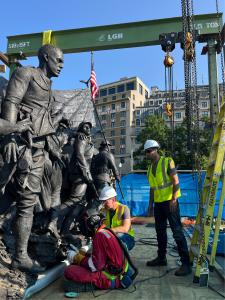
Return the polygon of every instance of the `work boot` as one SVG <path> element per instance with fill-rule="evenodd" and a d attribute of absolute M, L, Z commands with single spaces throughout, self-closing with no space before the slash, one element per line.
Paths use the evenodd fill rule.
<path fill-rule="evenodd" d="M 157 266 L 165 266 L 167 265 L 167 261 L 166 257 L 163 258 L 157 257 L 156 258 L 150 261 L 148 261 L 146 262 L 146 266 L 152 267 Z"/>
<path fill-rule="evenodd" d="M 185 276 L 191 273 L 192 271 L 192 269 L 190 265 L 186 264 L 182 264 L 180 268 L 176 270 L 174 275 L 177 276 Z"/>

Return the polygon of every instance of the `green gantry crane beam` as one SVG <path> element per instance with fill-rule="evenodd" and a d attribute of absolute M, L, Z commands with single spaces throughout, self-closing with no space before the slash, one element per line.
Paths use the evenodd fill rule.
<path fill-rule="evenodd" d="M 178 32 L 182 31 L 182 17 L 174 17 L 176 18 L 171 18 L 145 21 L 110 25 L 75 29 L 67 30 L 53 31 L 52 36 L 51 43 L 62 49 L 63 53 L 71 53 L 102 50 L 135 47 L 153 45 L 160 45 L 159 35 L 165 33 Z M 22 35 L 10 36 L 8 38 L 7 55 L 12 56 L 22 53 L 27 57 L 36 55 L 38 50 L 42 44 L 43 32 L 39 33 L 27 34 Z M 222 13 L 218 14 L 212 14 L 196 15 L 194 18 L 194 23 L 195 29 L 199 31 L 200 37 L 199 41 L 203 42 L 207 40 L 207 36 L 211 36 L 218 33 L 223 24 Z"/>

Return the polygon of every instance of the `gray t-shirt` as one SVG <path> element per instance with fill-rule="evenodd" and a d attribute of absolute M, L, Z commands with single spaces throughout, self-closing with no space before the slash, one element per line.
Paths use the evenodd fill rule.
<path fill-rule="evenodd" d="M 124 212 L 122 216 L 121 215 L 122 220 L 129 219 L 130 217 L 130 211 L 129 209 L 125 204 L 124 208 Z M 112 219 L 115 214 L 116 210 L 109 210 L 110 220 L 110 226 L 111 228 L 112 220 Z"/>

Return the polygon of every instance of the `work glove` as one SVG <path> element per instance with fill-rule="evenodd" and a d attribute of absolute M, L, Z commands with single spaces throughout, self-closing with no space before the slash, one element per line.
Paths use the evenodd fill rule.
<path fill-rule="evenodd" d="M 73 249 L 69 249 L 67 252 L 67 257 L 68 261 L 72 264 L 74 262 L 74 258 L 79 252 L 78 248 L 70 244 L 70 247 Z"/>
<path fill-rule="evenodd" d="M 86 254 L 91 254 L 92 250 L 92 241 L 91 241 L 86 245 L 81 247 L 80 251 L 81 251 Z"/>

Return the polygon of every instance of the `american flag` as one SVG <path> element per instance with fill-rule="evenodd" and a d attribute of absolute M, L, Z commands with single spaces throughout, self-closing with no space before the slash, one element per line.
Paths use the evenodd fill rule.
<path fill-rule="evenodd" d="M 94 102 L 97 95 L 98 95 L 99 89 L 97 85 L 96 72 L 95 74 L 93 60 L 93 55 L 92 57 L 91 70 L 90 83 L 91 87 L 91 91 L 92 101 Z"/>

